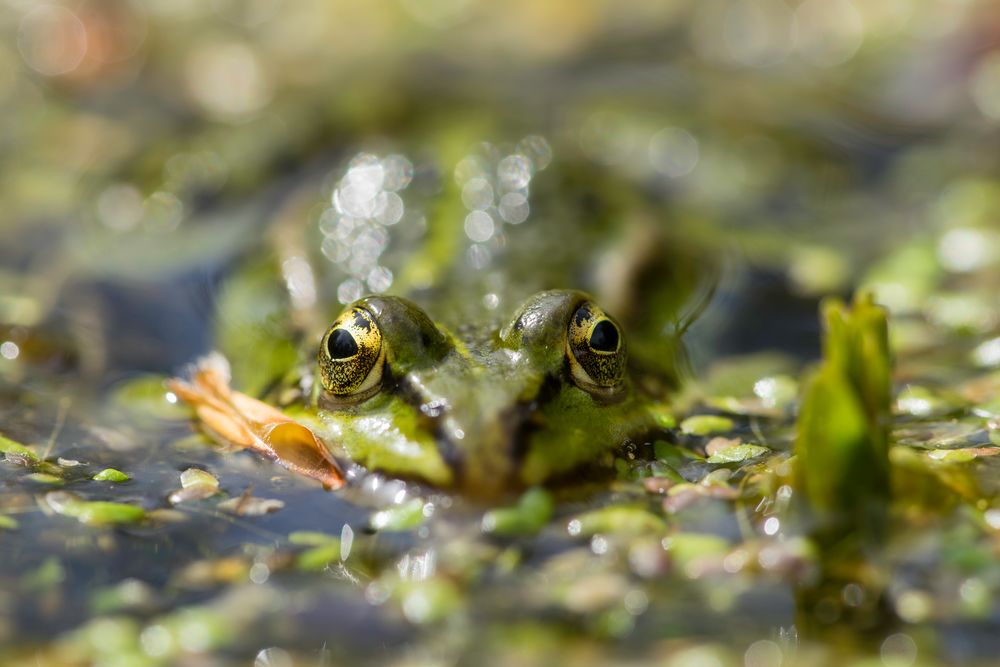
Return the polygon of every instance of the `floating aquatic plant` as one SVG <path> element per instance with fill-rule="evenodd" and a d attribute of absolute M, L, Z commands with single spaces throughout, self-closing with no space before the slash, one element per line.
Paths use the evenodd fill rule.
<path fill-rule="evenodd" d="M 544 489 L 536 487 L 528 490 L 523 494 L 516 504 L 491 510 L 484 514 L 482 521 L 482 529 L 484 533 L 490 533 L 502 535 L 528 535 L 536 533 L 544 527 L 552 516 L 554 509 L 554 502 L 550 494 Z"/>
<path fill-rule="evenodd" d="M 120 483 L 128 481 L 131 478 L 126 474 L 116 469 L 111 468 L 107 468 L 94 475 L 92 479 L 96 481 L 107 481 L 115 483 Z"/>
<path fill-rule="evenodd" d="M 54 491 L 45 495 L 44 500 L 46 507 L 58 514 L 75 518 L 85 524 L 97 526 L 105 526 L 121 524 L 135 524 L 146 518 L 146 511 L 140 506 L 122 503 L 103 501 L 88 501 L 72 493 L 64 491 Z"/>

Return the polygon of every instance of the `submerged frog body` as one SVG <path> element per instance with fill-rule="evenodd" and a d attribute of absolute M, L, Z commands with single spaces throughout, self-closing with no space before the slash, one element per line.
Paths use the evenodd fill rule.
<path fill-rule="evenodd" d="M 585 293 L 567 290 L 541 292 L 528 300 L 506 326 L 498 329 L 474 330 L 457 335 L 440 326 L 412 302 L 394 296 L 370 296 L 348 306 L 323 336 L 318 352 L 317 402 L 323 440 L 341 445 L 347 456 L 368 468 L 486 496 L 563 477 L 583 467 L 608 465 L 615 451 L 631 438 L 651 430 L 653 421 L 643 401 L 637 398 L 626 372 L 627 348 L 620 326 Z"/>

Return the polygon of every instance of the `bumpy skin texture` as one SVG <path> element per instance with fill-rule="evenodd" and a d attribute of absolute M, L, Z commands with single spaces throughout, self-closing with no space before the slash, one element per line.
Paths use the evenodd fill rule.
<path fill-rule="evenodd" d="M 380 334 L 383 363 L 375 391 L 365 390 L 355 399 L 340 394 L 334 402 L 318 397 L 327 441 L 339 445 L 347 456 L 367 467 L 400 476 L 420 478 L 435 485 L 460 488 L 473 495 L 490 496 L 565 475 L 581 467 L 610 465 L 613 452 L 633 435 L 651 430 L 652 420 L 645 404 L 636 398 L 625 374 L 625 343 L 619 327 L 585 293 L 565 290 L 539 293 L 527 301 L 502 330 L 476 331 L 460 338 L 436 324 L 419 307 L 404 299 L 386 296 L 368 297 L 350 305 L 338 322 L 361 311 L 370 315 Z M 340 384 L 338 379 L 322 377 L 331 369 L 323 364 L 321 347 L 320 375 L 323 386 Z M 371 376 L 357 386 L 368 388 Z M 599 324 L 603 329 L 595 339 L 594 332 Z M 350 351 L 349 344 L 336 349 Z"/>
<path fill-rule="evenodd" d="M 425 312 L 409 300 L 392 296 L 369 296 L 355 303 L 372 314 L 388 343 L 387 358 L 390 367 L 397 371 L 434 364 L 447 354 L 454 346 L 450 335 L 437 326 Z"/>

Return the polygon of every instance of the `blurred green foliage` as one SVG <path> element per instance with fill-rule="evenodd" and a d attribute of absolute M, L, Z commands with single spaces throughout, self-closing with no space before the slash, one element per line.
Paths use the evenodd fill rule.
<path fill-rule="evenodd" d="M 796 474 L 802 499 L 816 524 L 814 532 L 822 542 L 835 542 L 846 535 L 870 542 L 884 538 L 885 523 L 890 497 L 889 434 L 892 367 L 888 343 L 887 313 L 872 301 L 871 294 L 857 295 L 850 307 L 837 300 L 827 300 L 822 307 L 824 327 L 823 361 L 805 382 L 795 444 Z"/>

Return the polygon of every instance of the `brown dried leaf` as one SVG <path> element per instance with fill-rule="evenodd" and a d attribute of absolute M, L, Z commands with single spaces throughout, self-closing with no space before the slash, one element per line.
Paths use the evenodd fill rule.
<path fill-rule="evenodd" d="M 291 471 L 317 479 L 327 488 L 338 488 L 343 485 L 344 479 L 339 467 L 323 443 L 312 431 L 275 408 L 229 387 L 227 365 L 219 355 L 213 355 L 200 360 L 190 382 L 179 379 L 171 379 L 167 385 L 178 397 L 193 407 L 198 419 L 204 427 L 219 439 L 241 447 L 249 448 L 277 462 Z"/>

